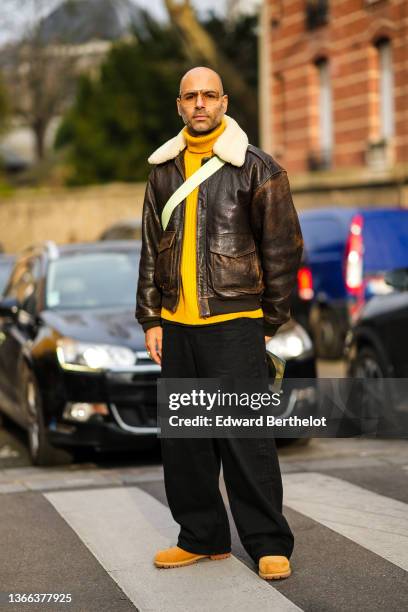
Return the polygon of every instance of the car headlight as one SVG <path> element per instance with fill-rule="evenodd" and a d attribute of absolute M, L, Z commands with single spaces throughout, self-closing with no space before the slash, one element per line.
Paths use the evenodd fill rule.
<path fill-rule="evenodd" d="M 87 343 L 81 342 L 68 338 L 62 338 L 57 340 L 57 355 L 59 363 L 64 369 L 102 371 L 117 367 L 127 367 L 135 364 L 135 355 L 133 351 L 126 347 L 105 344 Z"/>
<path fill-rule="evenodd" d="M 266 344 L 266 348 L 274 354 L 281 358 L 286 360 L 291 358 L 295 358 L 312 351 L 312 342 L 309 336 L 303 328 L 299 324 L 295 324 L 287 330 L 280 331 Z"/>

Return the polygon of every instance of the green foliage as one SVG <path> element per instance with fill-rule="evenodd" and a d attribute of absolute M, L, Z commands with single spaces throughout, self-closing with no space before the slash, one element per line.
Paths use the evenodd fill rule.
<path fill-rule="evenodd" d="M 1 175 L 1 166 L 0 169 L 0 198 L 3 199 L 10 197 L 11 197 L 15 194 L 15 190 L 14 187 L 9 184 Z"/>
<path fill-rule="evenodd" d="M 258 81 L 258 37 L 257 39 L 258 17 L 256 14 L 252 15 L 242 15 L 229 27 L 224 20 L 211 13 L 203 25 L 226 57 L 238 68 L 250 88 L 255 92 L 257 91 Z"/>
<path fill-rule="evenodd" d="M 230 25 L 215 15 L 211 13 L 203 25 L 216 43 L 219 49 L 223 54 L 239 72 L 248 87 L 247 94 L 257 101 L 258 89 L 258 19 L 257 15 L 242 15 Z M 257 146 L 258 142 L 258 117 L 254 117 L 243 102 L 232 95 L 224 82 L 225 91 L 229 96 L 228 114 L 235 118 L 247 134 L 251 143 Z"/>
<path fill-rule="evenodd" d="M 73 170 L 69 182 L 76 185 L 100 182 L 145 180 L 148 170 L 147 156 L 165 140 L 174 136 L 181 128 L 180 119 L 175 111 L 175 100 L 180 75 L 186 67 L 177 36 L 169 27 L 160 26 L 146 16 L 141 32 L 137 32 L 134 42 L 118 43 L 111 50 L 101 68 L 101 75 L 96 81 L 83 75 L 79 82 L 76 101 L 64 119 L 57 133 L 55 144 L 57 148 L 68 146 L 68 160 Z"/>

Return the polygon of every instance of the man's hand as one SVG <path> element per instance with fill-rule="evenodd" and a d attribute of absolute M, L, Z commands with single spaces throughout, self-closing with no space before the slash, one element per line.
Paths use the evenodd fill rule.
<path fill-rule="evenodd" d="M 269 336 L 265 336 L 265 343 L 269 342 L 268 341 L 272 339 L 273 338 Z"/>
<path fill-rule="evenodd" d="M 161 326 L 157 326 L 151 328 L 146 331 L 145 336 L 145 345 L 148 352 L 152 360 L 159 365 L 161 365 L 162 349 L 162 337 L 163 331 Z"/>

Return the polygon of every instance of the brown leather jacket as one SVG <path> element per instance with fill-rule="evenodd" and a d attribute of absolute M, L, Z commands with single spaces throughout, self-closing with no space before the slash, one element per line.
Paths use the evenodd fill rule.
<path fill-rule="evenodd" d="M 262 308 L 264 313 L 264 330 L 266 335 L 274 335 L 280 325 L 290 318 L 289 301 L 295 285 L 302 252 L 303 242 L 297 214 L 293 204 L 287 173 L 272 157 L 253 145 L 246 145 L 241 166 L 228 163 L 200 185 L 197 206 L 196 264 L 198 306 L 201 317 Z M 162 306 L 174 313 L 179 302 L 181 277 L 180 272 L 186 200 L 176 207 L 164 232 L 161 225 L 161 212 L 166 202 L 185 179 L 183 149 L 176 156 L 154 166 L 148 178 L 143 208 L 142 231 L 142 243 L 137 292 L 136 318 L 145 331 L 151 327 L 161 324 L 160 312 Z"/>

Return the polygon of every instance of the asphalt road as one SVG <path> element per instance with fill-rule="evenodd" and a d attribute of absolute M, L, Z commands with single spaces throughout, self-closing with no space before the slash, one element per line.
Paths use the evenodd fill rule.
<path fill-rule="evenodd" d="M 307 445 L 296 443 L 279 450 L 284 486 L 284 510 L 295 536 L 295 548 L 291 561 L 294 574 L 288 579 L 271 583 L 261 580 L 238 538 L 222 478 L 220 484 L 230 520 L 233 543 L 231 559 L 215 562 L 204 560 L 193 566 L 171 570 L 156 570 L 151 561 L 156 550 L 176 543 L 178 529 L 167 506 L 160 454 L 113 456 L 89 454 L 81 463 L 57 468 L 34 468 L 29 465 L 24 434 L 8 423 L 0 432 L 0 543 L 0 610 L 69 610 L 79 612 L 135 610 L 154 612 L 236 612 L 254 610 L 281 612 L 300 610 L 315 612 L 376 612 L 405 610 L 408 599 L 408 443 L 403 440 L 313 439 Z M 72 593 L 72 603 L 9 604 L 7 598 L 9 593 Z M 341 364 L 319 363 L 321 376 L 342 376 Z"/>
<path fill-rule="evenodd" d="M 272 611 L 300 610 L 322 612 L 404 610 L 408 599 L 408 488 L 408 446 L 404 440 L 315 439 L 307 446 L 294 445 L 280 450 L 285 496 L 285 513 L 295 535 L 295 549 L 292 557 L 293 575 L 285 581 L 267 583 L 259 579 L 254 566 L 239 542 L 221 479 L 221 487 L 229 514 L 233 539 L 232 558 L 219 562 L 202 561 L 197 565 L 175 570 L 156 570 L 150 561 L 156 550 L 176 543 L 177 530 L 167 506 L 160 460 L 149 457 L 144 465 L 104 463 L 78 464 L 70 467 L 47 469 L 20 467 L 0 470 L 0 540 L 3 546 L 0 561 L 1 591 L 18 593 L 72 593 L 72 604 L 51 605 L 52 610 L 96 611 L 133 610 L 160 612 L 201 612 L 258 609 Z M 4 610 L 46 610 L 48 606 L 32 604 L 21 606 L 3 604 Z"/>

